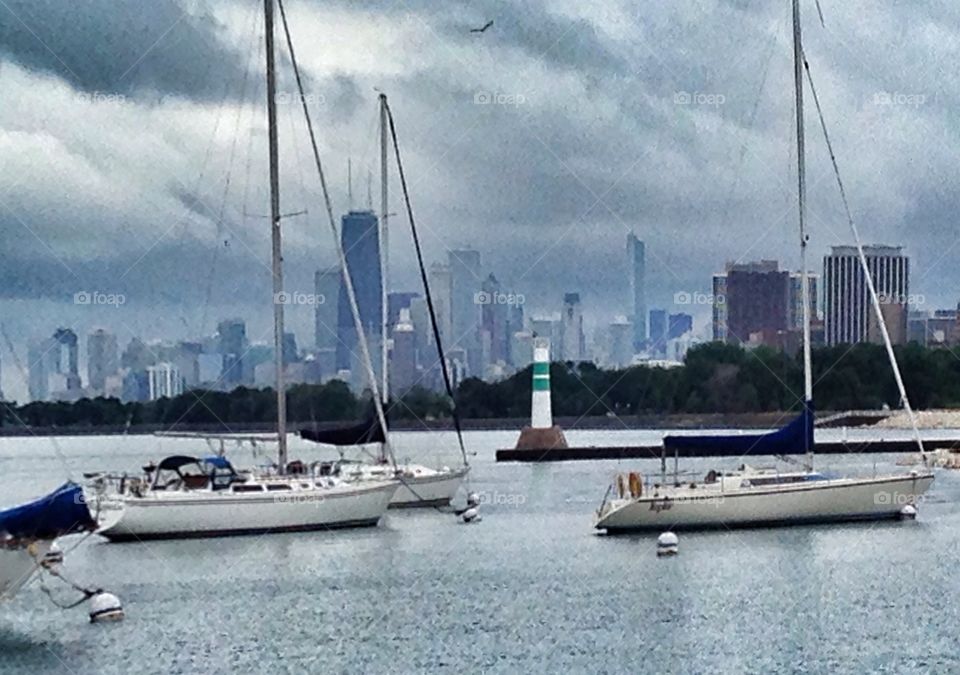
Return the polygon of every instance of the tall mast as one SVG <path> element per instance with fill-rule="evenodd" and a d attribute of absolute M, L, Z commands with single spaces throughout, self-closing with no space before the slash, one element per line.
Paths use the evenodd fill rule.
<path fill-rule="evenodd" d="M 277 409 L 278 463 L 280 473 L 285 472 L 287 463 L 286 411 L 286 399 L 283 356 L 284 328 L 283 280 L 279 190 L 278 144 L 275 93 L 276 88 L 274 44 L 274 0 L 264 0 L 266 62 L 267 78 L 267 107 L 269 148 L 270 212 L 271 225 L 274 322 L 274 337 Z"/>
<path fill-rule="evenodd" d="M 388 196 L 387 135 L 388 131 L 386 97 L 385 93 L 379 93 L 380 121 L 380 146 L 381 193 L 379 241 L 381 282 L 381 373 L 382 379 L 381 388 L 382 398 L 384 406 L 388 405 L 389 397 L 388 346 L 388 275 L 389 271 L 388 256 L 387 224 L 388 214 Z"/>
<path fill-rule="evenodd" d="M 806 232 L 805 211 L 806 188 L 805 177 L 804 127 L 803 112 L 803 56 L 801 36 L 801 26 L 799 0 L 792 0 L 794 66 L 797 150 L 799 228 L 800 237 L 801 290 L 803 329 L 804 393 L 804 415 L 807 416 L 807 408 L 812 405 L 813 395 L 811 347 L 811 327 L 809 285 L 807 263 L 807 253 L 808 237 Z M 812 470 L 813 464 L 813 447 L 807 447 L 807 464 Z M 809 433 L 805 433 L 805 439 L 809 439 Z M 808 417 L 804 417 L 811 423 Z"/>

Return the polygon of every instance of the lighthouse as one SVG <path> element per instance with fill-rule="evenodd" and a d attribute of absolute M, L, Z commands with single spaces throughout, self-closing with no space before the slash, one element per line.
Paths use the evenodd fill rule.
<path fill-rule="evenodd" d="M 531 414 L 530 426 L 522 428 L 516 449 L 543 450 L 568 447 L 561 429 L 553 424 L 550 379 L 550 344 L 548 339 L 535 338 L 533 348 Z"/>

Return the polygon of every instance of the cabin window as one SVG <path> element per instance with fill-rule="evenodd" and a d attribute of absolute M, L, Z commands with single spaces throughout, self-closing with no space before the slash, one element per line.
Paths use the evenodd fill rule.
<path fill-rule="evenodd" d="M 271 484 L 267 486 L 267 491 L 288 491 L 292 489 L 291 485 L 283 484 Z"/>
<path fill-rule="evenodd" d="M 231 489 L 235 492 L 263 492 L 263 487 L 259 485 L 236 485 Z"/>

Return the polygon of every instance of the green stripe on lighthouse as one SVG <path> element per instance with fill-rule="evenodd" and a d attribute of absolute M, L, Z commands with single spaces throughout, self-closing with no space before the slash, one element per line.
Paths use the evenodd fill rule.
<path fill-rule="evenodd" d="M 533 382 L 533 391 L 550 391 L 550 382 L 548 377 L 534 377 Z"/>
<path fill-rule="evenodd" d="M 549 377 L 549 363 L 543 362 L 533 362 L 533 373 L 534 377 L 539 376 L 545 376 Z"/>

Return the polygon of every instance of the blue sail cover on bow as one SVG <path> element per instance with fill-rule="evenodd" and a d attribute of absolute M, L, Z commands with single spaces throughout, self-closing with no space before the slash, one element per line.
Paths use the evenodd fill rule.
<path fill-rule="evenodd" d="M 59 536 L 75 532 L 95 529 L 96 524 L 85 502 L 82 487 L 69 481 L 51 493 L 34 501 L 0 511 L 0 536 L 8 536 L 18 539 L 53 539 Z"/>
<path fill-rule="evenodd" d="M 665 450 L 696 450 L 698 454 L 720 456 L 771 455 L 803 454 L 814 449 L 814 411 L 812 401 L 808 401 L 800 415 L 783 427 L 772 432 L 757 434 L 695 436 L 665 436 L 663 440 Z"/>

